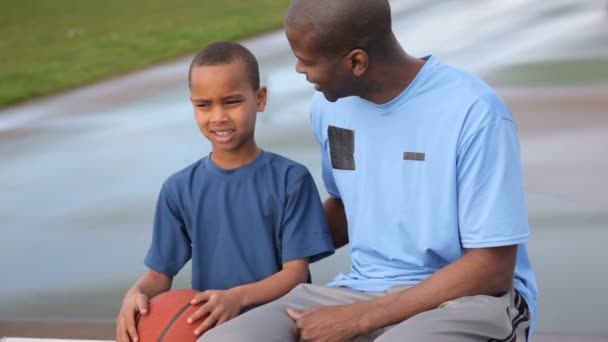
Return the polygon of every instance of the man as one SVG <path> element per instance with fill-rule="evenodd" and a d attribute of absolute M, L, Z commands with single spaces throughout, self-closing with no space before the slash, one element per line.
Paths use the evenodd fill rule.
<path fill-rule="evenodd" d="M 537 289 L 525 246 L 529 235 L 516 128 L 510 111 L 501 99 L 483 82 L 471 75 L 443 64 L 431 56 L 420 59 L 407 55 L 392 32 L 388 0 L 293 0 L 284 23 L 286 34 L 297 61 L 296 70 L 305 75 L 317 91 L 311 107 L 311 119 L 314 133 L 321 147 L 324 184 L 330 196 L 324 205 L 336 247 L 350 243 L 352 266 L 351 273 L 338 275 L 328 286 L 301 285 L 279 300 L 260 307 L 210 332 L 202 341 L 455 341 L 527 341 L 535 318 Z"/>

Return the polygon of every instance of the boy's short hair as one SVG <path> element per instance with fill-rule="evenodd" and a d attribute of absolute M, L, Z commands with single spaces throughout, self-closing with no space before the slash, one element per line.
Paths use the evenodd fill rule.
<path fill-rule="evenodd" d="M 191 82 L 192 68 L 200 66 L 208 66 L 228 64 L 237 61 L 242 61 L 247 70 L 249 81 L 253 89 L 257 91 L 260 86 L 259 66 L 256 57 L 245 47 L 238 43 L 227 41 L 219 41 L 210 44 L 199 50 L 192 60 L 189 70 L 188 77 L 188 85 L 191 86 Z"/>

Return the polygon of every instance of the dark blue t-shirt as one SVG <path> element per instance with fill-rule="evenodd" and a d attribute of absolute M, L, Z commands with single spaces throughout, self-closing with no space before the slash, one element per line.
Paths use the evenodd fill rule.
<path fill-rule="evenodd" d="M 157 271 L 173 276 L 192 258 L 192 288 L 199 291 L 210 289 L 225 289 L 262 280 L 281 270 L 283 263 L 295 259 L 308 257 L 313 262 L 332 254 L 334 249 L 318 192 L 313 179 L 305 167 L 284 157 L 263 151 L 254 161 L 237 169 L 226 170 L 219 167 L 206 157 L 169 177 L 163 185 L 157 203 L 152 242 L 145 259 L 146 266 Z"/>

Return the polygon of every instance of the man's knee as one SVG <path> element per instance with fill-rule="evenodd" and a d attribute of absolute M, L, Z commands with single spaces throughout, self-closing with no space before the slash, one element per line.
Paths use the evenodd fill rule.
<path fill-rule="evenodd" d="M 404 321 L 389 328 L 384 329 L 384 331 L 376 338 L 372 340 L 375 342 L 381 342 L 424 341 L 433 341 L 428 338 L 432 336 L 433 332 L 428 330 L 421 326 L 416 329 L 416 325 L 410 323 L 412 322 Z"/>

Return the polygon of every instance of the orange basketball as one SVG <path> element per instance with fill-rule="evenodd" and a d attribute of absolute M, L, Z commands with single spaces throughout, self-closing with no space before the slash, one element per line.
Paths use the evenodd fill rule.
<path fill-rule="evenodd" d="M 140 342 L 158 342 L 162 341 L 169 342 L 177 341 L 182 342 L 195 342 L 198 338 L 194 333 L 195 328 L 201 324 L 203 319 L 198 320 L 192 324 L 187 324 L 187 319 L 191 315 L 201 306 L 198 305 L 194 306 L 189 303 L 198 292 L 193 290 L 185 289 L 179 289 L 166 292 L 154 297 L 150 300 L 147 314 L 140 317 L 137 327 L 137 331 Z"/>

